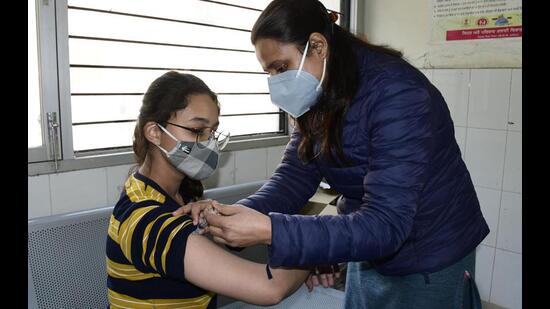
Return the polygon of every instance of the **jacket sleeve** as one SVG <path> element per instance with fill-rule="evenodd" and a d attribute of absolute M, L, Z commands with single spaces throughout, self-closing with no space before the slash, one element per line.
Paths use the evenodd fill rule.
<path fill-rule="evenodd" d="M 427 90 L 405 81 L 398 81 L 380 88 L 369 110 L 367 132 L 361 132 L 368 135 L 370 154 L 369 152 L 367 172 L 363 180 L 364 192 L 359 210 L 346 215 L 312 217 L 271 213 L 272 229 L 272 243 L 269 247 L 270 266 L 297 266 L 314 265 L 352 261 L 372 260 L 390 255 L 398 250 L 410 233 L 419 200 L 419 195 L 425 183 L 434 131 L 431 118 L 430 96 Z"/>
<path fill-rule="evenodd" d="M 281 213 L 293 214 L 298 212 L 307 202 L 312 197 L 320 183 L 321 177 L 317 164 L 313 161 L 305 163 L 298 158 L 297 151 L 298 146 L 301 139 L 301 135 L 298 130 L 294 130 L 288 143 L 281 162 L 271 177 L 257 192 L 250 196 L 237 202 L 236 204 L 241 204 L 261 212 L 267 214 L 271 211 L 275 211 Z"/>

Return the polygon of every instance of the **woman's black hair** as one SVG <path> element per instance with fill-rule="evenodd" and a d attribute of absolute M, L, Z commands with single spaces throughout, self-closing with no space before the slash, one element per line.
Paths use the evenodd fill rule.
<path fill-rule="evenodd" d="M 259 39 L 273 39 L 280 42 L 295 44 L 302 52 L 311 34 L 315 32 L 322 34 L 327 39 L 329 50 L 329 55 L 327 63 L 327 81 L 317 103 L 305 114 L 296 119 L 302 138 L 298 148 L 299 157 L 303 160 L 308 161 L 315 157 L 313 147 L 315 143 L 320 143 L 320 154 L 334 160 L 335 153 L 342 164 L 350 163 L 346 160 L 343 150 L 341 139 L 343 119 L 350 103 L 357 92 L 359 81 L 359 70 L 357 61 L 356 50 L 361 47 L 398 57 L 402 57 L 402 53 L 388 47 L 371 44 L 357 37 L 345 29 L 335 24 L 334 19 L 321 2 L 314 0 L 274 0 L 265 9 L 254 24 L 251 34 L 251 41 L 254 46 Z"/>

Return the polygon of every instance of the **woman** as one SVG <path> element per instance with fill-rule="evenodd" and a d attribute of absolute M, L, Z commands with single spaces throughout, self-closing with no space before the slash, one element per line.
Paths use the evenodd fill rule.
<path fill-rule="evenodd" d="M 215 206 L 224 216 L 205 215 L 215 241 L 234 246 L 247 246 L 260 243 L 268 245 L 270 266 L 320 265 L 349 262 L 346 283 L 346 308 L 460 308 L 465 280 L 474 274 L 475 248 L 490 231 L 482 215 L 474 187 L 454 136 L 454 129 L 448 108 L 441 94 L 419 71 L 402 59 L 399 52 L 362 41 L 337 25 L 320 2 L 315 0 L 273 0 L 261 14 L 252 29 L 251 38 L 259 62 L 269 75 L 268 83 L 273 103 L 289 113 L 296 121 L 297 125 L 286 148 L 283 160 L 267 183 L 256 193 L 232 206 Z M 322 178 L 343 196 L 337 202 L 339 215 L 314 217 L 295 215 L 315 192 Z M 187 212 L 190 206 L 178 211 Z"/>
<path fill-rule="evenodd" d="M 299 287 L 307 277 L 307 271 L 299 270 L 269 269 L 264 265 L 244 260 L 225 251 L 205 237 L 193 232 L 195 228 L 188 216 L 175 217 L 170 214 L 179 207 L 200 198 L 204 192 L 200 181 L 213 173 L 218 164 L 218 151 L 228 141 L 219 141 L 223 136 L 216 132 L 218 125 L 219 107 L 216 95 L 198 77 L 171 71 L 156 79 L 145 94 L 134 134 L 133 147 L 139 169 L 129 177 L 120 198 L 113 211 L 108 229 L 107 246 L 108 295 L 111 308 L 216 308 L 215 292 L 251 303 L 263 305 L 275 304 Z"/>

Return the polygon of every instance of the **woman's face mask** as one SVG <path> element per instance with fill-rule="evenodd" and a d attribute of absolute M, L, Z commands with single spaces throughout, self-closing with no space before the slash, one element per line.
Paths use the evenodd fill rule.
<path fill-rule="evenodd" d="M 268 84 L 271 100 L 274 104 L 295 118 L 299 117 L 305 113 L 316 103 L 318 98 L 322 91 L 321 85 L 323 81 L 326 69 L 326 58 L 324 58 L 322 75 L 320 81 L 310 73 L 302 69 L 306 58 L 309 42 L 308 40 L 305 47 L 298 70 L 288 70 L 273 76 L 268 77 Z"/>
<path fill-rule="evenodd" d="M 196 180 L 202 180 L 207 178 L 213 174 L 218 166 L 219 152 L 218 141 L 212 138 L 202 142 L 188 142 L 179 140 L 161 125 L 157 124 L 166 134 L 176 141 L 176 145 L 169 151 L 166 150 L 159 145 L 157 145 L 166 155 L 167 158 L 175 168 L 190 178 Z"/>

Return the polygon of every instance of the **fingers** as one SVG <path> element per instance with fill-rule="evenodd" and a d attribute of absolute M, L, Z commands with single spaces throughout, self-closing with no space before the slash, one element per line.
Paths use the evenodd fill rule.
<path fill-rule="evenodd" d="M 176 211 L 172 212 L 172 215 L 175 216 L 179 216 L 185 214 L 187 214 L 191 209 L 191 205 L 193 204 L 187 204 L 177 209 Z"/>
<path fill-rule="evenodd" d="M 199 215 L 202 211 L 203 210 L 209 206 L 211 206 L 213 202 L 213 200 L 209 199 L 204 199 L 206 200 L 196 201 L 198 202 L 189 203 L 179 208 L 173 212 L 172 213 L 173 216 L 179 216 L 191 212 L 191 215 L 190 215 L 193 220 L 193 224 L 196 225 L 199 223 Z"/>
<path fill-rule="evenodd" d="M 308 292 L 312 292 L 313 288 L 314 288 L 311 276 L 310 274 L 305 282 L 306 285 L 308 289 Z"/>
<path fill-rule="evenodd" d="M 213 239 L 216 243 L 225 244 L 223 245 L 228 245 L 228 244 L 223 238 L 217 237 L 213 237 Z"/>
<path fill-rule="evenodd" d="M 328 286 L 330 287 L 334 286 L 334 276 L 332 274 L 328 274 L 327 276 Z"/>
<path fill-rule="evenodd" d="M 312 276 L 311 281 L 316 286 L 320 284 L 326 288 L 334 286 L 335 282 L 335 278 L 340 278 L 340 270 L 337 264 L 333 265 L 323 265 L 315 267 L 315 273 L 310 276 Z"/>
<path fill-rule="evenodd" d="M 223 216 L 217 214 L 211 213 L 208 211 L 204 212 L 203 213 L 204 217 L 210 226 L 221 227 L 223 227 L 223 225 L 225 222 L 226 218 Z"/>
<path fill-rule="evenodd" d="M 239 212 L 240 208 L 233 205 L 229 205 L 221 204 L 216 201 L 213 201 L 212 206 L 221 214 L 227 216 L 232 215 Z"/>
<path fill-rule="evenodd" d="M 200 207 L 205 204 L 196 204 L 200 206 L 198 207 L 192 207 L 191 210 L 191 216 L 193 220 L 193 224 L 196 225 L 199 223 L 200 218 L 200 214 L 202 210 L 203 209 L 207 207 Z"/>
<path fill-rule="evenodd" d="M 327 274 L 320 274 L 319 277 L 320 277 L 320 281 L 323 287 L 327 288 L 329 287 L 328 283 Z"/>
<path fill-rule="evenodd" d="M 311 277 L 313 285 L 316 286 L 320 285 L 319 284 L 319 279 L 317 275 L 312 275 Z"/>
<path fill-rule="evenodd" d="M 209 226 L 208 229 L 210 233 L 213 237 L 215 237 L 219 238 L 224 239 L 224 237 L 223 230 L 221 228 L 214 226 Z"/>

